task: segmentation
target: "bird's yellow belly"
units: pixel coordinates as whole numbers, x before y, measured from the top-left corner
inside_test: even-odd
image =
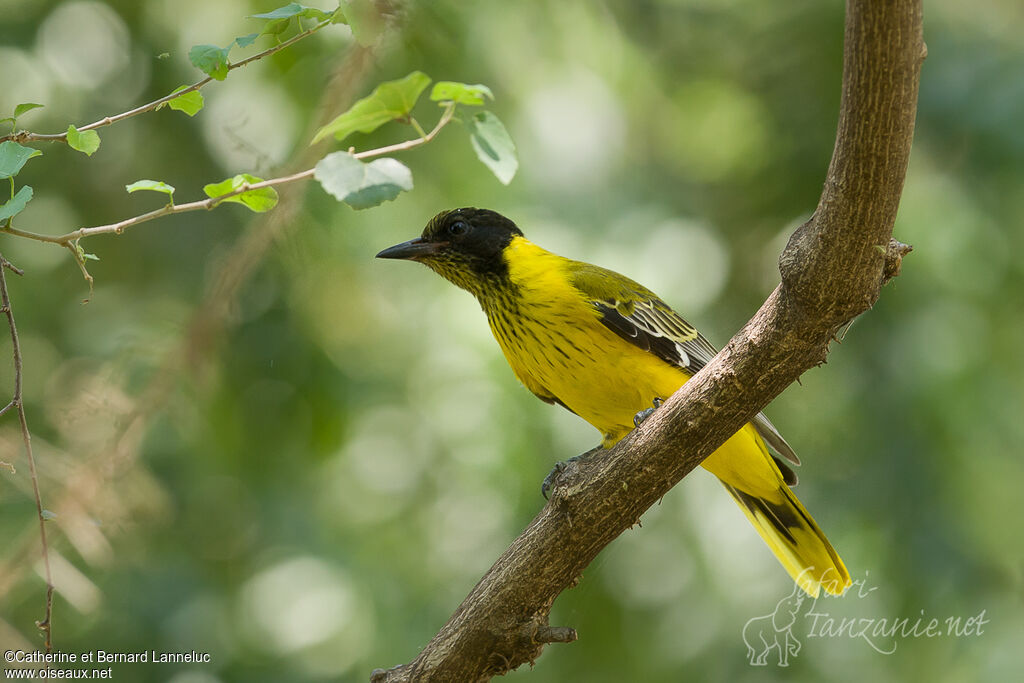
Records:
[[[609,330],[589,310],[570,322],[563,317],[549,320],[537,312],[517,317],[517,322],[491,319],[492,330],[517,377],[538,396],[557,400],[601,431],[606,446],[613,444],[634,428],[633,419],[638,412],[650,407],[655,397],[666,399],[690,377],[687,373],[623,340]]]
[[[652,406],[654,398],[667,399],[690,378],[688,373],[625,341],[607,329],[595,318],[593,324],[581,315],[572,326],[528,314],[525,318],[533,322],[528,328],[492,320],[492,329],[517,377],[532,391],[543,398],[556,399],[601,431],[604,447],[611,447],[633,429],[635,414]],[[777,490],[781,477],[755,428],[748,423],[702,463],[703,467],[724,481],[753,494]]]

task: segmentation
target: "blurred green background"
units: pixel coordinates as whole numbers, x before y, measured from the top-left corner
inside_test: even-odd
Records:
[[[416,189],[376,209],[356,213],[311,184],[294,187],[275,212],[258,218],[238,205],[163,219],[122,235],[86,240],[96,287],[91,303],[76,265],[62,248],[1,236],[0,251],[27,272],[8,279],[25,355],[25,395],[49,522],[57,596],[52,625],[60,651],[206,651],[211,665],[115,666],[116,681],[366,681],[371,669],[410,661],[542,503],[538,485],[553,463],[594,446],[597,432],[568,412],[542,404],[516,383],[472,298],[421,267],[372,259],[377,250],[413,236],[442,208],[471,205],[498,209],[550,250],[616,269],[650,286],[720,345],[751,315],[778,280],[776,259],[790,231],[813,211],[832,149],[839,95],[843,11],[840,3],[682,0],[463,2],[381,3],[392,30],[372,55],[356,47],[347,27],[334,27],[204,89],[207,107],[193,119],[165,109],[102,130],[102,148],[91,158],[48,143],[17,179],[37,190],[18,227],[53,234],[118,220],[159,206],[159,195],[124,193],[124,184],[150,177],[175,185],[179,202],[202,197],[202,185],[242,171],[272,176],[301,166],[312,127],[379,83],[419,68],[435,78],[487,84],[520,152],[521,173],[504,188],[475,159],[466,134],[454,124],[426,147],[399,156],[413,169]],[[883,655],[861,637],[811,637],[806,615],[792,631],[804,646],[787,668],[750,666],[741,632],[748,619],[770,613],[793,585],[717,483],[701,471],[689,477],[601,556],[554,606],[552,624],[577,627],[578,643],[550,646],[536,663],[509,676],[516,681],[1016,680],[1024,676],[1024,548],[1019,500],[1024,478],[1024,296],[1024,126],[1024,6],[1014,0],[973,3],[927,2],[925,62],[915,145],[895,235],[916,248],[874,309],[857,321],[823,367],[809,372],[767,410],[804,460],[798,493],[841,553],[862,591],[805,608],[840,619],[986,618],[981,635],[876,639]],[[0,112],[26,100],[47,104],[19,125],[47,133],[129,109],[199,78],[185,57],[191,44],[217,44],[257,29],[247,15],[275,8],[275,2],[168,0],[132,2],[0,0]],[[15,417],[0,420],[0,457],[18,472],[0,471],[0,650],[38,648],[43,595],[34,507]],[[350,142],[363,150],[412,136],[411,128],[396,124]],[[416,116],[430,126],[437,108],[424,100]],[[10,392],[13,369],[3,362],[0,387]]]

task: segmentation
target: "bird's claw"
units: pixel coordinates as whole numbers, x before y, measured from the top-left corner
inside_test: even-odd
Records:
[[[572,457],[565,461],[558,461],[542,482],[541,492],[543,497],[547,500],[556,479],[566,470],[569,464],[581,458],[583,454]]]
[[[659,397],[655,397],[653,400],[653,407],[639,411],[634,417],[634,425],[638,428],[665,402]]]
[[[548,499],[552,488],[556,480],[567,468],[569,464],[578,460],[594,452],[603,449],[600,446],[590,451],[573,457],[565,461],[558,461],[542,482],[541,491],[544,498]],[[653,399],[653,407],[641,411],[636,414],[634,418],[634,423],[635,427],[639,427],[659,408],[663,405],[664,400],[659,397]]]
[[[544,498],[548,499],[552,488],[555,482],[562,473],[568,468],[569,464],[578,461],[587,456],[597,452],[603,450],[602,446],[598,446],[593,449],[584,453],[574,456],[564,461],[558,461],[542,482],[541,492]]]

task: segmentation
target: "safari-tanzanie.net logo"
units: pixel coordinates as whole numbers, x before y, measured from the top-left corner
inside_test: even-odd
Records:
[[[821,599],[807,596],[796,581],[792,593],[782,598],[771,612],[749,619],[743,627],[742,636],[746,646],[749,663],[754,666],[767,666],[770,660],[780,667],[788,667],[790,659],[798,656],[805,642],[816,639],[843,639],[851,641],[851,645],[869,647],[879,654],[890,655],[894,653],[900,640],[911,638],[965,638],[982,636],[989,620],[984,609],[975,615],[939,617],[928,616],[922,608],[916,616],[837,616],[828,609],[830,600],[865,600],[879,587],[869,585],[867,571],[864,578],[855,580],[841,595],[822,594]]]

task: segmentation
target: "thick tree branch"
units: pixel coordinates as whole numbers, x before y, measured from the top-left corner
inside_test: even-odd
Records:
[[[546,642],[573,640],[572,629],[548,627],[548,613],[559,592],[573,585],[600,550],[639,520],[641,514],[806,370],[823,362],[837,329],[872,306],[884,281],[898,273],[900,261],[909,248],[890,239],[905,175],[914,127],[920,66],[924,56],[921,0],[848,0],[841,109],[835,149],[819,205],[813,217],[793,234],[779,261],[783,280],[751,320],[708,365],[681,388],[645,424],[611,450],[573,462],[556,481],[549,503],[488,571],[440,631],[411,663],[371,674],[373,683],[408,681],[483,681],[537,658]]]

